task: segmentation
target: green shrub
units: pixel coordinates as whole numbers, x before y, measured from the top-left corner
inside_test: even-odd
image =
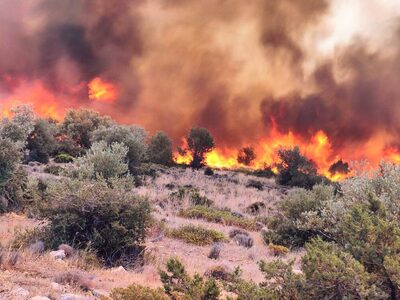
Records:
[[[10,178],[22,156],[20,149],[16,145],[16,144],[9,139],[5,139],[0,136],[0,189],[2,189],[8,180]],[[1,197],[1,190],[0,195]]]
[[[262,234],[267,245],[271,243],[282,245],[289,247],[300,247],[311,238],[319,235],[329,239],[330,235],[329,232],[331,226],[322,222],[314,221],[323,215],[325,206],[334,196],[334,192],[333,187],[326,185],[315,185],[312,190],[298,189],[292,190],[281,202],[278,207],[279,213],[275,216],[268,219],[268,226],[271,230]]]
[[[201,195],[199,190],[194,188],[181,188],[177,191],[170,193],[170,199],[176,201],[180,204],[182,204],[185,198],[189,200],[190,204],[194,205],[198,205],[209,206],[213,205],[213,201],[206,197]]]
[[[209,279],[205,280],[197,274],[192,277],[187,274],[184,267],[180,261],[176,259],[171,259],[167,261],[166,268],[168,270],[160,272],[160,276],[166,293],[173,299],[188,300],[218,300],[220,295],[220,290],[214,279]]]
[[[113,289],[109,297],[114,300],[166,300],[170,299],[164,292],[162,289],[153,289],[133,284],[126,288],[121,288]]]
[[[37,161],[45,164],[49,162],[49,158],[51,154],[54,150],[56,146],[56,141],[54,136],[56,132],[55,126],[47,120],[41,119],[36,119],[34,126],[34,130],[28,135],[27,149],[29,149],[29,161]]]
[[[104,142],[95,142],[88,151],[85,156],[76,159],[75,164],[66,169],[66,175],[67,175],[73,178],[90,179],[95,179],[101,177],[107,179],[115,177],[120,177],[128,172],[128,165],[126,161],[126,156],[129,149],[122,144],[116,143],[109,146]]]
[[[91,137],[94,131],[100,128],[105,128],[110,127],[113,123],[110,117],[106,116],[102,116],[97,112],[91,110],[85,109],[73,110],[75,109],[71,109],[67,111],[62,124],[61,125],[61,134],[69,136],[76,144],[83,148],[87,149],[91,147]]]
[[[66,153],[61,153],[59,154],[55,157],[54,162],[59,163],[70,163],[74,161],[74,157]]]
[[[92,138],[92,142],[104,142],[109,146],[115,143],[121,144],[128,148],[127,154],[126,154],[130,171],[132,172],[137,167],[146,160],[147,148],[147,135],[146,131],[142,128],[138,126],[132,126],[115,125],[106,128],[104,127],[100,128],[93,132]]]
[[[209,222],[222,223],[229,226],[235,226],[250,230],[256,230],[257,228],[255,221],[250,219],[244,218],[239,217],[233,213],[227,210],[221,210],[213,207],[209,207],[200,205],[198,205],[191,208],[185,210],[181,210],[179,213],[180,216],[185,218],[202,219],[209,221]]]
[[[49,165],[45,167],[43,171],[46,173],[52,174],[57,176],[61,174],[64,169],[64,168],[58,165]]]
[[[276,176],[276,175],[270,166],[264,166],[264,168],[262,169],[258,169],[251,172],[250,175],[256,176],[257,177],[268,178],[272,178]]]
[[[2,194],[2,198],[0,201],[0,212],[19,211],[23,210],[29,207],[32,203],[36,201],[38,196],[37,184],[34,179],[28,178],[27,174],[25,170],[21,168],[16,168],[7,181],[4,186],[0,190],[0,197]]]
[[[169,237],[180,239],[188,243],[197,245],[199,246],[210,245],[214,243],[226,240],[224,234],[218,231],[204,228],[200,226],[186,225],[175,229],[170,229],[167,233]]]
[[[78,249],[92,249],[108,266],[118,262],[124,264],[124,259],[138,255],[143,249],[141,245],[144,241],[146,230],[151,223],[149,202],[145,199],[131,193],[132,185],[126,185],[126,181],[119,179],[113,179],[108,182],[102,180],[96,181],[89,181],[65,179],[50,184],[47,190],[48,202],[41,209],[41,215],[47,219],[49,224],[48,228],[51,234],[50,247],[55,248],[64,242]]]
[[[321,239],[315,239],[306,246],[306,253],[302,260],[302,267],[306,280],[306,285],[305,290],[312,299],[387,299],[387,295],[374,284],[374,277],[366,271],[363,265],[349,254],[339,249],[335,244],[323,242]]]
[[[170,139],[166,133],[162,132],[158,132],[151,138],[148,150],[148,155],[149,161],[158,164],[169,166],[173,164],[173,158],[172,143]]]
[[[277,182],[282,185],[302,187],[305,188],[310,189],[316,184],[322,182],[322,177],[317,174],[317,169],[315,163],[304,156],[300,152],[299,148],[297,147],[291,149],[282,149],[278,151],[278,156],[280,161],[277,165],[278,171]]]

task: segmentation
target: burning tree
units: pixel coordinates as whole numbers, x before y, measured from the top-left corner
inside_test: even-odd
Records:
[[[209,152],[213,150],[215,146],[214,140],[212,136],[206,128],[194,127],[190,131],[187,137],[188,150],[192,153],[192,160],[190,164],[191,168],[201,168],[204,164],[205,155]]]
[[[253,147],[249,146],[248,147],[244,147],[241,149],[240,149],[238,154],[237,159],[238,162],[247,166],[251,165],[251,163],[255,160],[256,156],[255,152]]]

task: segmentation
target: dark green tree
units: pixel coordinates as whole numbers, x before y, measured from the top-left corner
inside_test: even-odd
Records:
[[[213,150],[215,146],[214,140],[212,136],[206,128],[194,127],[190,131],[187,137],[188,150],[192,153],[192,158],[191,167],[196,169],[201,168],[204,164],[205,155],[209,152]]]
[[[151,162],[155,163],[169,166],[173,163],[172,142],[166,133],[162,132],[158,132],[151,138],[148,150],[148,157]]]

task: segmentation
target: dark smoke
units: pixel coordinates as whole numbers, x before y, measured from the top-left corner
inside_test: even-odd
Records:
[[[215,137],[219,146],[232,146],[238,148],[243,145],[254,144],[268,135],[273,123],[281,133],[293,132],[308,139],[321,129],[327,134],[336,152],[358,146],[378,134],[383,132],[393,137],[388,143],[395,146],[400,136],[399,78],[400,72],[400,30],[388,47],[383,44],[373,50],[366,41],[354,40],[352,44],[338,49],[331,57],[315,58],[313,50],[308,43],[309,34],[322,26],[322,21],[329,12],[331,0],[258,0],[252,1],[184,0],[28,0],[24,1],[2,0],[0,6],[0,98],[11,94],[26,82],[39,80],[56,96],[61,108],[84,106],[100,110],[125,123],[139,123],[151,131],[162,129],[172,135],[177,143],[192,125],[208,127]],[[119,95],[115,104],[97,104],[87,98],[86,83],[98,76],[116,85]],[[305,65],[311,60],[317,63],[311,72],[305,72]]]

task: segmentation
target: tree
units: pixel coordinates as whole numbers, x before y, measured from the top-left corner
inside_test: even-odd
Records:
[[[147,138],[147,134],[145,130],[141,127],[133,125],[132,126],[114,125],[110,127],[102,127],[93,132],[92,141],[95,142],[103,141],[109,145],[113,143],[119,143],[124,145],[128,148],[127,159],[128,157],[129,170],[132,171],[142,162],[146,159],[147,146],[146,142]]]
[[[29,150],[29,159],[35,161],[43,163],[48,163],[50,155],[56,147],[56,141],[54,137],[55,133],[55,128],[54,124],[44,119],[38,119],[35,121],[34,130],[30,134],[28,138],[28,142],[27,147]]]
[[[2,193],[1,190],[14,171],[21,158],[21,151],[13,141],[9,139],[0,137],[0,197]]]
[[[205,154],[213,150],[215,146],[213,138],[207,129],[199,127],[196,127],[191,129],[188,136],[187,135],[187,140],[188,148],[192,155],[192,160],[191,164],[190,164],[192,168],[201,168],[204,164]]]
[[[278,151],[278,156],[280,161],[277,165],[278,170],[279,174],[277,177],[277,182],[283,185],[303,187],[309,189],[310,189],[317,183],[322,182],[322,177],[317,175],[317,169],[315,163],[304,156],[300,152],[299,147],[295,147],[292,149],[282,149]]]
[[[77,143],[82,147],[88,149],[91,145],[91,136],[93,132],[97,129],[101,127],[107,127],[112,126],[113,122],[110,117],[106,116],[102,116],[97,112],[91,110],[83,109],[75,110],[69,109],[66,114],[63,122],[61,125],[61,132],[68,135]]]
[[[150,161],[154,163],[170,166],[173,162],[172,143],[170,139],[165,132],[158,132],[151,138],[148,150],[148,156]]]
[[[242,147],[244,148],[240,149],[238,154],[237,159],[238,162],[247,166],[251,165],[251,163],[255,160],[256,156],[255,151],[254,153],[254,148],[250,146],[246,147]]]

